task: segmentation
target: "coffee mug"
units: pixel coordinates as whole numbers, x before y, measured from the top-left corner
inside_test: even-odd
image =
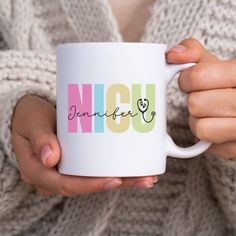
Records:
[[[63,174],[98,177],[119,176],[145,176],[161,174],[165,172],[166,166],[166,157],[189,158],[201,154],[209,147],[210,142],[200,141],[191,147],[183,148],[176,146],[166,131],[166,92],[167,86],[177,73],[193,65],[194,64],[185,64],[171,65],[166,63],[165,55],[167,47],[163,44],[141,43],[124,43],[99,42],[95,43],[82,43],[62,44],[57,47],[57,133],[61,149],[61,159],[57,169]]]

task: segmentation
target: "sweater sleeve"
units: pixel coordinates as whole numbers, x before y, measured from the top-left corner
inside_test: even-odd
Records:
[[[221,157],[218,157],[208,153],[206,153],[208,171],[210,175],[210,180],[214,189],[214,193],[229,223],[228,227],[236,233],[236,160],[226,160]]]
[[[44,98],[55,106],[55,56],[43,53],[40,53],[32,51],[25,51],[21,52],[17,51],[0,52],[0,124],[0,140],[4,150],[8,157],[8,162],[17,168],[16,158],[12,150],[11,139],[11,121],[15,106],[19,100],[19,99],[28,94],[33,94]]]
[[[55,105],[55,56],[31,51],[21,52],[17,51],[0,52],[0,223],[0,235],[22,235],[22,232],[40,219],[46,216],[51,217],[49,213],[54,205],[60,202],[62,198],[58,195],[46,198],[37,194],[35,188],[25,183],[21,180],[11,142],[11,121],[15,106],[19,99],[28,94],[33,94],[44,98],[51,103]],[[49,220],[56,219],[54,214]]]

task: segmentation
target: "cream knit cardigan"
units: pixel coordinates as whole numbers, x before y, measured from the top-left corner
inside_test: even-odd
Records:
[[[149,190],[127,189],[109,191],[93,194],[68,198],[60,196],[44,197],[37,195],[35,189],[21,181],[11,143],[11,119],[14,107],[19,98],[26,94],[38,94],[54,104],[55,100],[55,59],[54,52],[57,44],[67,42],[96,41],[122,41],[114,16],[106,0],[0,0],[0,32],[9,49],[0,53],[0,236],[26,235],[45,236],[88,236],[116,236],[120,235],[147,236],[161,235],[166,236],[217,236],[236,235],[236,162],[205,154],[201,157],[187,160],[168,159],[167,172],[160,177],[159,183]],[[162,42],[170,46],[187,37],[195,37],[201,41],[205,47],[222,58],[230,58],[236,56],[236,0],[157,0],[151,10],[151,16],[146,26],[141,42]],[[176,81],[170,85],[168,92],[168,119],[169,131],[180,145],[188,145],[192,143],[192,138],[187,123],[188,115],[186,107],[186,96],[179,92]],[[5,43],[0,43],[0,48],[6,48]]]

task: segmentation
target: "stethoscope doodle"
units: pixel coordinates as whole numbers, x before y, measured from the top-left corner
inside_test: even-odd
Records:
[[[147,123],[151,123],[153,120],[156,114],[156,113],[157,112],[153,111],[151,113],[152,118],[150,120],[146,120],[145,115],[146,111],[148,110],[149,104],[149,100],[145,98],[144,99],[140,98],[137,102],[137,106],[139,111],[141,112],[143,120]]]

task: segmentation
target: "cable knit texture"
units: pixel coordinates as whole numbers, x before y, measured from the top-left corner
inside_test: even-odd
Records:
[[[159,183],[149,190],[128,189],[108,191],[87,195],[67,198],[62,196],[44,197],[39,196],[34,188],[22,182],[19,176],[16,159],[11,144],[11,121],[15,106],[19,99],[27,94],[35,94],[42,97],[55,105],[55,58],[54,54],[56,45],[60,43],[94,41],[122,41],[117,24],[107,0],[68,0],[6,0],[0,2],[0,38],[5,39],[0,44],[0,113],[0,236],[27,236],[31,235],[40,236],[90,235],[115,236],[121,235],[148,236],[160,235],[165,236],[221,236],[236,235],[236,162],[207,154],[190,160],[177,160],[170,157],[167,162],[167,172],[160,177]],[[157,0],[151,10],[150,18],[147,23],[141,41],[165,43],[169,46],[177,43],[186,37],[194,37],[201,41],[207,49],[224,59],[235,57],[236,53],[236,2],[232,0]],[[179,91],[176,80],[168,87],[168,130],[178,144],[185,146],[193,143],[193,138],[188,127],[188,113],[186,107],[186,96]]]

